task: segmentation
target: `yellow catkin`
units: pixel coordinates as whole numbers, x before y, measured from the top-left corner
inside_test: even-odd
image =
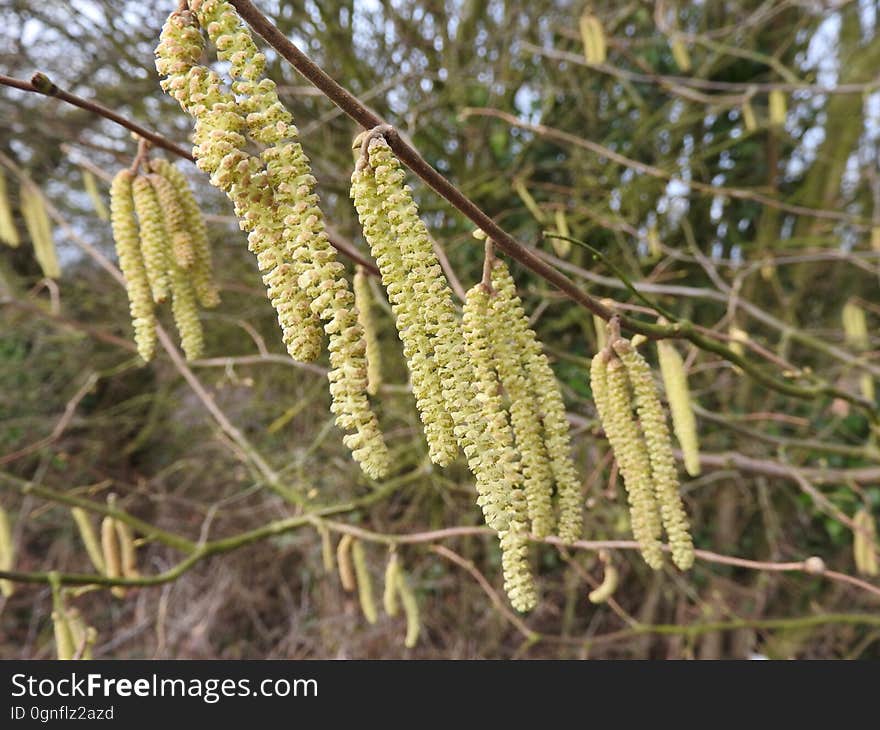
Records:
[[[86,510],[78,507],[71,508],[71,513],[89,557],[95,569],[101,574],[106,574],[106,567],[104,561],[99,538],[96,531]]]
[[[362,542],[355,539],[352,544],[351,551],[352,560],[356,576],[359,600],[362,612],[368,623],[373,624],[377,622],[378,614],[373,592],[373,586]]]
[[[53,630],[56,647],[56,658],[59,660],[73,660],[75,653],[75,648],[72,636],[68,622],[64,614],[54,609],[51,614],[53,625]]]
[[[196,257],[194,244],[187,225],[187,217],[178,197],[178,193],[169,180],[157,173],[152,173],[147,176],[153,188],[160,207],[164,215],[165,227],[170,240],[172,259],[176,265],[188,270],[194,266]]]
[[[683,360],[674,346],[664,340],[658,340],[657,346],[660,369],[669,405],[674,431],[682,450],[685,469],[692,476],[698,476],[700,472],[699,446],[696,419],[694,413]]]
[[[775,127],[780,127],[784,126],[787,112],[787,103],[785,94],[781,90],[775,89],[770,91],[768,96],[769,118],[770,124]]]
[[[139,220],[141,253],[153,300],[158,303],[165,302],[171,290],[170,271],[170,245],[162,211],[154,190],[147,177],[138,174],[132,182],[132,193],[135,210]]]
[[[321,547],[323,568],[326,574],[331,574],[335,572],[336,566],[335,556],[333,548],[329,529],[322,523],[318,523],[317,530],[321,538]]]
[[[467,292],[464,308],[463,327],[468,357],[472,363],[477,391],[477,400],[492,439],[498,448],[499,464],[503,481],[499,493],[505,501],[503,506],[507,516],[506,530],[499,532],[505,588],[512,605],[519,611],[529,611],[537,604],[537,595],[528,559],[528,537],[529,507],[527,494],[523,488],[524,480],[519,456],[514,444],[514,434],[500,394],[500,384],[496,368],[500,360],[491,345],[491,330],[499,325],[490,318],[489,294],[481,283]],[[553,514],[548,492],[546,502],[546,511]]]
[[[607,45],[604,30],[600,21],[596,16],[588,13],[583,13],[579,20],[579,27],[584,50],[584,56],[587,63],[595,64],[605,63],[607,55]]]
[[[175,11],[165,24],[157,51],[157,70],[167,78],[162,84],[196,120],[193,152],[199,167],[210,174],[210,181],[229,195],[243,228],[249,231],[249,246],[257,255],[270,298],[278,313],[289,353],[296,358],[315,359],[320,349],[319,320],[329,338],[331,409],[354,458],[369,477],[380,478],[391,468],[387,450],[366,393],[365,344],[344,271],[327,236],[311,170],[290,115],[277,98],[273,81],[261,78],[266,59],[257,52],[250,34],[230,4],[216,0],[190,3],[193,12]],[[197,25],[205,29],[216,47],[220,61],[227,61],[233,92],[226,91],[218,74],[197,64],[205,44]],[[259,158],[247,153],[247,131],[258,142],[268,145]]]
[[[679,491],[679,482],[671,445],[671,440],[664,411],[654,384],[650,367],[640,353],[627,340],[619,339],[612,346],[625,367],[633,395],[649,460],[655,498],[660,510],[663,526],[668,536],[673,563],[681,570],[688,570],[693,564],[694,554],[688,519]]]
[[[513,188],[533,217],[539,224],[545,224],[546,216],[533,197],[522,179],[517,178],[513,182]]]
[[[50,278],[60,278],[61,272],[53,237],[51,224],[46,210],[45,201],[41,192],[34,188],[30,184],[22,185],[20,193],[22,213],[28,233],[31,239],[36,259],[45,277]]]
[[[337,545],[336,554],[336,559],[339,571],[340,581],[344,590],[348,592],[352,592],[356,589],[357,585],[351,559],[352,545],[354,539],[350,534],[344,534]]]
[[[568,237],[571,236],[565,209],[561,207],[557,207],[554,213],[554,218],[556,231],[559,235]],[[565,258],[570,254],[572,245],[570,241],[563,239],[553,238],[551,241],[554,250],[558,256]]]
[[[453,425],[453,432],[459,448],[464,452],[475,481],[479,505],[489,526],[498,531],[506,529],[508,519],[503,470],[504,457],[478,407],[474,373],[469,359],[460,357],[466,347],[461,322],[455,308],[451,290],[437,259],[430,236],[411,194],[411,190],[405,183],[406,175],[384,138],[374,137],[369,140],[366,159],[359,161],[358,167],[369,167],[373,170],[376,187],[376,196],[402,254],[405,280],[415,293],[415,302],[423,324],[428,348],[433,347],[434,365],[439,368],[442,400]]]
[[[172,272],[171,284],[172,288],[172,312],[181,340],[181,345],[187,360],[197,360],[201,355],[204,348],[203,329],[199,318],[196,294],[191,282],[185,271],[179,267],[175,266]]]
[[[163,28],[157,52],[156,69],[167,78],[161,84],[196,121],[194,154],[199,168],[211,175],[210,182],[223,190],[234,204],[241,229],[248,231],[248,247],[256,255],[268,296],[277,314],[284,342],[291,357],[303,361],[317,359],[321,348],[321,332],[319,320],[310,310],[308,299],[297,283],[297,277],[282,240],[283,220],[276,214],[274,198],[262,160],[243,151],[248,142],[243,135],[245,119],[233,96],[225,91],[218,75],[197,63],[203,53],[204,39],[193,14],[187,11],[171,13]],[[159,173],[166,175],[179,190],[185,186],[179,172],[169,165]],[[192,223],[198,212],[193,200],[188,214]],[[196,238],[196,246],[207,245],[207,239]],[[199,295],[202,300],[212,292],[208,291]],[[205,268],[197,264],[196,273]],[[200,279],[196,277],[197,292]]]
[[[102,519],[101,530],[101,542],[103,559],[106,569],[106,577],[111,578],[123,578],[122,559],[116,527],[116,520],[108,516]],[[111,589],[113,595],[118,598],[123,598],[127,592],[124,587],[118,586]]]
[[[110,196],[112,229],[119,262],[125,280],[138,353],[145,362],[150,360],[155,352],[156,340],[156,323],[152,297],[140,246],[140,242],[132,194],[133,173],[124,168],[112,180]]]
[[[185,226],[190,236],[193,248],[195,261],[191,268],[190,273],[195,291],[202,306],[208,308],[216,307],[220,302],[220,295],[214,279],[211,251],[205,223],[201,211],[184,175],[180,170],[165,159],[158,158],[151,161],[149,169],[165,178],[173,187],[177,195],[177,199],[184,212],[186,222]]]
[[[415,594],[410,585],[405,573],[401,570],[398,574],[397,579],[397,590],[399,595],[406,619],[406,633],[404,642],[405,648],[412,648],[417,644],[421,628],[420,614],[417,600]]]
[[[122,576],[126,578],[139,578],[140,574],[137,567],[137,559],[136,548],[133,535],[130,527],[126,523],[116,520],[115,525],[120,551],[120,559]]]
[[[648,227],[646,237],[646,241],[649,256],[656,259],[662,255],[662,250],[659,232],[655,223]]]
[[[83,660],[92,660],[92,650],[97,637],[97,632],[93,627],[87,626],[80,612],[75,608],[71,608],[67,610],[66,617],[74,649],[74,658],[78,657]]]
[[[52,611],[51,616],[53,624],[53,630],[56,647],[57,660],[70,660],[74,658],[75,648],[72,633],[67,618],[67,613],[59,575],[54,572],[48,576],[52,594]]]
[[[687,73],[691,70],[692,65],[690,55],[686,46],[680,38],[674,38],[670,43],[670,47],[675,63],[682,72]]]
[[[353,283],[355,303],[358,313],[358,319],[364,332],[364,336],[366,347],[367,373],[367,392],[372,395],[377,394],[382,381],[381,348],[378,336],[378,328],[373,309],[373,295],[370,287],[366,270],[360,264],[356,270]]]
[[[847,301],[842,310],[842,323],[844,328],[845,340],[846,344],[858,350],[866,350],[870,345],[866,318],[864,310],[854,301]]]
[[[398,581],[400,573],[400,563],[396,553],[391,553],[386,566],[384,581],[383,600],[383,604],[386,614],[393,617],[397,615],[399,609],[398,592]]]
[[[428,273],[434,273],[431,257],[435,256],[432,247],[429,255],[426,250],[415,252],[409,246],[405,249],[401,246],[383,209],[373,168],[370,164],[358,164],[352,176],[351,194],[368,244],[380,270],[383,284],[387,292],[409,370],[413,393],[425,435],[431,461],[443,467],[453,461],[458,451],[452,418],[445,406],[442,389],[440,368],[435,359],[433,344],[421,311],[419,296],[427,287],[426,282],[416,279],[425,272],[410,263],[418,253],[429,262]]]
[[[747,100],[743,103],[741,111],[744,125],[748,132],[753,132],[757,130],[758,125],[755,113],[750,101]]]
[[[0,570],[11,571],[14,567],[15,557],[14,542],[10,519],[6,510],[0,504]],[[6,579],[0,579],[0,594],[6,597],[13,595],[15,587],[13,582]]]
[[[626,488],[630,509],[632,531],[640,546],[643,557],[650,567],[659,570],[663,564],[662,547],[659,540],[662,529],[660,514],[651,480],[651,469],[644,441],[637,423],[632,417],[633,397],[624,365],[617,356],[601,350],[592,360],[591,371],[591,386],[600,419],[612,449]]]
[[[618,585],[619,575],[617,570],[612,564],[607,563],[604,569],[603,582],[588,594],[589,601],[594,604],[600,604],[606,602],[615,592]]]
[[[556,489],[558,508],[558,534],[565,541],[579,540],[582,534],[582,500],[581,485],[572,459],[569,428],[562,396],[553,371],[534,332],[528,325],[528,318],[516,293],[515,284],[505,263],[497,260],[492,270],[492,283],[495,293],[492,303],[496,329],[507,332],[519,357],[543,426],[543,440]]]
[[[730,339],[729,345],[731,350],[740,357],[745,357],[745,352],[744,343],[748,343],[748,333],[738,327],[731,325],[728,332]]]
[[[870,243],[872,250],[876,252],[880,252],[880,225],[874,225],[871,230]]]
[[[863,575],[872,576],[877,576],[880,571],[876,547],[877,537],[876,523],[868,509],[862,508],[855,515],[853,519],[854,525],[854,541],[853,545],[854,555],[854,560],[857,571]]]
[[[14,221],[14,217],[7,187],[6,178],[1,168],[0,171],[0,241],[11,247],[18,247],[21,242],[20,236]]]
[[[85,190],[91,201],[96,214],[101,221],[109,221],[109,214],[104,200],[99,191],[95,177],[90,171],[83,168],[81,172]]]

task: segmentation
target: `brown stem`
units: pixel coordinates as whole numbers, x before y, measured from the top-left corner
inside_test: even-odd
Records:
[[[44,74],[37,72],[32,78],[30,82],[24,81],[0,74],[0,84],[26,91],[37,93],[56,98],[64,102],[98,115],[111,121],[135,133],[139,136],[164,149],[180,157],[194,161],[192,154],[161,135],[151,131],[104,106],[95,102],[84,99],[61,89]]]

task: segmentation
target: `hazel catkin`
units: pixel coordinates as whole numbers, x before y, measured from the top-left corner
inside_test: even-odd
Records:
[[[663,340],[657,340],[658,360],[670,410],[674,431],[682,450],[685,469],[690,476],[698,476],[700,472],[699,446],[696,419],[694,413],[683,360],[674,346]]]
[[[112,230],[120,266],[125,280],[138,353],[146,363],[151,359],[155,351],[156,339],[154,307],[145,265],[142,256],[132,193],[133,173],[124,168],[113,179],[110,192]]]
[[[97,571],[101,574],[106,574],[106,568],[101,550],[100,541],[88,514],[83,508],[77,507],[72,507],[71,513],[91,562]]]
[[[4,507],[0,503],[0,570],[10,571],[13,569],[15,560],[15,546],[9,516]],[[6,579],[0,579],[0,594],[7,598],[13,594],[15,589],[14,583]]]
[[[51,224],[49,219],[43,194],[34,187],[32,183],[26,183],[20,190],[21,211],[24,219],[26,228],[31,239],[34,250],[35,257],[45,277],[55,279],[60,277],[61,272],[53,237]]]
[[[854,535],[853,546],[854,560],[857,571],[863,575],[874,577],[880,574],[876,544],[877,540],[877,534],[876,523],[869,510],[863,507],[853,517]]]
[[[15,224],[5,176],[1,167],[0,170],[0,241],[11,247],[18,247],[21,241],[18,230]]]
[[[354,277],[353,288],[358,316],[358,320],[363,330],[366,348],[367,376],[367,392],[371,395],[376,395],[382,382],[381,348],[378,336],[378,329],[373,308],[373,298],[366,271],[362,266],[358,265]]]
[[[673,561],[680,570],[687,570],[693,565],[694,555],[687,516],[679,492],[679,483],[666,418],[653,381],[650,366],[636,349],[627,341],[621,338],[615,341],[612,346],[625,368],[633,394],[651,470],[651,480],[664,527],[668,537]]]
[[[373,592],[372,580],[370,575],[362,542],[356,539],[352,541],[351,555],[356,577],[359,600],[362,612],[368,623],[373,624],[379,619]]]
[[[162,211],[154,190],[147,177],[139,175],[132,181],[132,193],[135,210],[139,219],[141,255],[154,302],[159,303],[166,301],[171,290],[169,271],[170,245]]]

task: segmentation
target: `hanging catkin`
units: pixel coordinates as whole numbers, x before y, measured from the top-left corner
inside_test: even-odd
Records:
[[[344,590],[348,592],[352,592],[356,589],[357,585],[351,559],[352,545],[354,539],[350,534],[344,534],[337,545],[336,555],[336,559],[339,571],[340,581]]]
[[[327,237],[308,161],[296,139],[297,132],[287,111],[274,100],[274,83],[260,78],[265,62],[231,5],[223,1],[192,2],[192,9],[216,45],[219,59],[230,62],[230,74],[238,94],[250,95],[239,104],[234,95],[224,90],[220,76],[197,64],[205,44],[194,15],[186,10],[173,13],[165,24],[157,51],[157,71],[166,78],[162,85],[196,120],[193,152],[199,167],[210,174],[211,183],[223,190],[233,202],[242,227],[249,232],[249,247],[256,253],[269,294],[281,322],[288,351],[299,359],[315,359],[320,349],[319,319],[329,337],[331,409],[340,428],[347,434],[342,438],[366,474],[377,479],[387,473],[390,465],[386,447],[366,394],[367,381],[363,332],[357,320],[351,292]],[[263,152],[265,161],[246,152],[248,129],[256,140],[274,145]]]
[[[579,18],[579,26],[584,52],[584,56],[587,63],[592,64],[600,64],[606,61],[607,52],[605,34],[601,22],[595,15],[586,12]]]
[[[165,229],[170,240],[172,262],[183,269],[189,270],[195,264],[195,251],[193,241],[188,229],[186,215],[180,202],[175,188],[166,178],[157,173],[150,173],[148,177],[164,216]]]
[[[688,73],[691,69],[691,58],[686,46],[680,38],[677,37],[670,41],[670,49],[676,64],[681,72]]]
[[[506,500],[507,528],[499,533],[505,588],[513,606],[520,611],[532,610],[537,601],[537,596],[528,560],[528,528],[529,512],[527,495],[523,490],[523,477],[518,453],[514,445],[514,435],[500,393],[500,385],[496,371],[496,359],[490,343],[490,331],[497,325],[490,319],[489,295],[482,283],[477,285],[467,292],[464,308],[463,327],[468,356],[473,368],[477,390],[477,401],[492,439],[499,448],[500,464],[504,481],[501,492]]]
[[[153,300],[157,303],[165,302],[171,292],[170,261],[170,245],[162,211],[154,190],[147,177],[138,174],[132,182],[132,194],[136,213],[139,221],[141,253]]]
[[[116,519],[115,524],[118,541],[120,549],[120,563],[122,576],[126,578],[136,578],[141,577],[137,568],[136,548],[131,528],[126,524]]]
[[[599,416],[624,481],[629,501],[632,532],[639,543],[644,560],[653,568],[659,570],[663,563],[660,539],[662,527],[660,515],[651,481],[651,467],[639,428],[632,416],[633,398],[624,365],[614,352],[606,349],[598,352],[592,360],[591,371],[591,387]]]
[[[122,559],[116,526],[116,520],[108,515],[101,522],[101,540],[103,560],[106,568],[106,577],[115,579],[123,577],[122,564]],[[118,598],[123,598],[126,593],[125,587],[117,586],[111,589],[112,594]]]
[[[101,221],[109,221],[109,215],[106,204],[99,191],[95,177],[89,170],[82,168],[81,172],[85,190],[91,201],[96,214]]]
[[[27,230],[32,242],[36,259],[45,277],[50,278],[59,278],[61,274],[54,242],[51,225],[46,209],[45,203],[42,193],[28,184],[21,186],[20,193],[21,209]]]
[[[381,348],[378,336],[378,328],[373,309],[373,297],[366,271],[362,266],[358,265],[354,277],[353,288],[359,321],[363,330],[366,347],[367,375],[367,392],[371,395],[377,394],[382,381]]]
[[[428,284],[416,279],[417,270],[404,261],[404,242],[397,237],[383,209],[373,168],[367,159],[360,159],[352,176],[351,194],[368,244],[379,268],[388,296],[409,369],[413,393],[422,423],[431,461],[443,467],[453,461],[458,452],[452,419],[444,402],[439,367],[434,358],[434,348],[421,312],[425,302],[419,301]],[[414,257],[415,251],[407,250],[409,260]],[[428,252],[422,249],[421,256],[429,256]]]
[[[768,99],[769,119],[771,126],[782,128],[784,126],[787,112],[787,105],[786,96],[782,90],[774,89],[769,92]]]
[[[106,574],[106,569],[99,539],[96,531],[87,512],[83,508],[73,507],[71,513],[89,557],[96,570],[101,574]]]
[[[383,601],[383,606],[387,615],[392,617],[397,615],[399,606],[398,599],[398,581],[400,573],[400,563],[396,552],[392,552],[386,565],[384,580]]]
[[[351,555],[356,577],[360,607],[368,623],[373,624],[378,620],[378,614],[373,592],[372,580],[370,575],[362,542],[356,538],[351,545]]]
[[[854,541],[853,546],[855,566],[858,572],[871,577],[877,576],[880,571],[878,567],[876,524],[870,512],[865,508],[861,508],[855,515],[853,519],[854,532]]]
[[[111,219],[114,239],[121,270],[125,279],[135,337],[135,342],[140,356],[146,362],[153,357],[156,343],[155,318],[152,297],[140,246],[140,242],[132,194],[133,173],[127,169],[123,169],[115,176],[111,185]]]
[[[851,300],[846,302],[842,310],[842,323],[844,328],[845,340],[846,344],[860,351],[868,349],[870,345],[866,318],[864,310],[855,302]]]
[[[9,197],[5,175],[1,167],[0,170],[0,241],[11,247],[18,247],[21,242],[18,230],[15,224],[11,203]]]
[[[15,557],[14,540],[9,517],[4,507],[0,503],[0,570],[11,571],[14,567]],[[6,579],[0,579],[0,594],[6,597],[11,596],[14,592],[14,583]]]
[[[418,641],[421,627],[420,613],[416,597],[414,592],[410,586],[405,574],[402,570],[398,573],[397,580],[397,590],[399,595],[406,619],[406,633],[404,642],[405,648],[413,648]]]
[[[558,535],[568,542],[580,539],[582,532],[582,504],[581,487],[571,454],[570,433],[563,400],[553,371],[534,332],[529,326],[527,317],[515,289],[515,285],[505,263],[497,259],[492,270],[492,285],[495,292],[492,302],[496,330],[508,332],[513,344],[513,351],[518,352],[529,382],[531,395],[537,406],[543,426],[543,440],[555,484],[559,511]]]
[[[683,360],[674,346],[663,340],[658,340],[657,345],[659,365],[670,409],[674,431],[682,449],[685,468],[689,475],[697,477],[700,473],[699,447],[696,421],[693,409]]]
[[[190,236],[195,259],[189,273],[200,304],[207,308],[216,307],[220,302],[219,292],[214,281],[212,258],[205,222],[200,209],[185,177],[181,171],[165,159],[158,158],[151,161],[149,169],[165,178],[172,186],[185,216],[185,227]]]
[[[594,604],[600,604],[606,602],[613,594],[617,589],[619,577],[618,571],[610,561],[606,561],[604,567],[604,573],[602,583],[588,594],[588,600]]]
[[[48,575],[52,594],[52,611],[51,616],[53,624],[53,631],[56,647],[57,659],[66,661],[74,659],[75,649],[73,638],[68,621],[64,598],[58,573],[53,572]]]
[[[626,340],[619,338],[611,345],[624,365],[633,394],[651,470],[651,479],[663,526],[668,536],[673,563],[681,570],[688,570],[693,565],[694,555],[687,516],[679,492],[679,483],[665,415],[652,376],[650,366],[636,349]]]

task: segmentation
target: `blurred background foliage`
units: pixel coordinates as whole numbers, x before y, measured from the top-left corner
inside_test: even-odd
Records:
[[[877,140],[880,129],[878,2],[777,0],[570,2],[559,0],[309,0],[256,3],[323,68],[404,133],[430,162],[521,241],[542,251],[595,295],[638,306],[611,271],[580,248],[557,248],[540,233],[567,224],[572,236],[589,242],[669,309],[724,337],[742,329],[776,371],[805,367],[844,389],[858,393],[865,362],[876,369],[880,212]],[[256,479],[245,454],[222,433],[165,354],[145,368],[123,344],[131,338],[125,294],[76,244],[84,242],[114,258],[109,225],[99,220],[82,184],[83,165],[107,178],[132,159],[136,146],[125,129],[45,97],[0,89],[0,151],[24,169],[71,226],[54,230],[64,273],[56,286],[43,282],[29,245],[0,251],[0,499],[14,519],[19,570],[90,570],[67,508],[21,491],[29,483],[103,501],[111,492],[130,514],[194,540],[228,535],[299,512]],[[603,572],[595,554],[538,546],[533,550],[543,599],[526,622],[543,640],[530,642],[500,613],[471,575],[421,544],[399,550],[422,609],[423,632],[416,649],[405,650],[400,618],[366,624],[353,597],[322,569],[320,536],[310,526],[199,564],[173,583],[131,592],[122,602],[103,591],[84,592],[73,601],[99,633],[96,657],[359,657],[474,658],[543,657],[879,657],[878,626],[801,618],[877,609],[877,596],[814,577],[699,563],[689,575],[651,572],[632,551],[613,554],[622,578],[613,605],[592,606],[585,597]],[[682,485],[699,547],[758,560],[787,561],[818,554],[833,569],[854,574],[850,518],[861,507],[880,513],[880,451],[865,412],[829,399],[796,400],[765,389],[711,354],[680,346],[688,365],[708,468]],[[228,417],[307,505],[343,502],[375,491],[350,460],[331,421],[323,372],[287,361],[254,261],[225,201],[188,162],[181,161],[208,216],[224,303],[204,316],[208,353],[192,369]],[[65,90],[96,100],[185,145],[191,122],[159,88],[152,58],[160,27],[176,2],[0,0],[0,71],[25,80],[40,69]],[[387,383],[378,407],[397,466],[394,486],[369,506],[339,517],[377,532],[403,533],[481,523],[465,466],[429,468],[394,327],[385,311],[382,333]],[[517,266],[517,283],[564,388],[586,498],[585,539],[628,539],[625,504],[590,397],[587,363],[597,348],[593,317]],[[363,247],[348,193],[354,125],[269,49],[269,70],[296,118],[335,234]],[[52,654],[49,588],[32,585],[0,604],[0,657],[46,657]],[[424,216],[466,289],[479,278],[483,255],[466,220],[423,186],[413,183]],[[466,537],[447,542],[500,589],[498,548],[490,537]],[[602,21],[609,44],[606,64],[585,66],[577,19],[587,9]],[[852,298],[866,311],[872,335],[867,353],[845,346],[840,309]],[[146,543],[138,549],[142,573],[165,571],[178,559],[169,547]],[[52,432],[65,406],[93,378],[62,435],[37,450],[26,448]],[[780,85],[788,105],[784,125],[770,120],[767,85]],[[374,579],[380,581],[387,550],[374,543],[366,546]],[[676,38],[685,46],[690,68],[681,68],[669,46]],[[768,629],[752,623],[790,618]],[[745,125],[747,103],[758,123]],[[667,628],[639,631],[635,622]]]

